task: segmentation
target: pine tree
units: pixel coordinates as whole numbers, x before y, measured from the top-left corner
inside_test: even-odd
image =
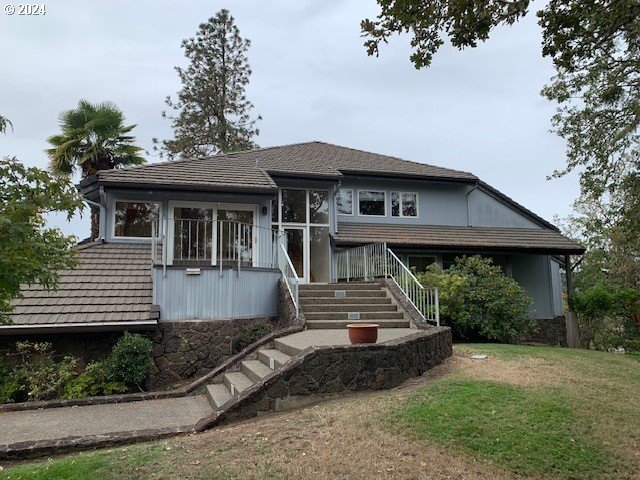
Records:
[[[241,37],[239,30],[228,10],[223,9],[205,23],[200,24],[195,37],[184,40],[181,44],[190,63],[187,68],[175,67],[183,85],[176,101],[167,96],[166,103],[176,116],[163,112],[163,117],[171,118],[175,139],[162,141],[159,151],[169,157],[200,157],[249,149],[257,147],[252,139],[260,133],[255,124],[262,117],[252,118],[251,113],[253,105],[246,97],[245,89],[251,74],[246,54],[251,42]]]

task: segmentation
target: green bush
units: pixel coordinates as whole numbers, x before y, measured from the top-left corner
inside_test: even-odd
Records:
[[[20,383],[18,378],[13,374],[12,370],[4,361],[0,359],[0,404],[14,402],[18,400],[20,391]]]
[[[128,391],[127,385],[121,382],[110,380],[110,376],[111,370],[107,359],[90,363],[82,373],[70,381],[66,384],[62,394],[63,398],[82,398],[90,396],[109,395],[120,393],[124,393]]]
[[[456,334],[463,338],[472,339],[479,337],[504,342],[513,342],[518,341],[535,326],[535,322],[528,317],[528,309],[531,303],[531,299],[528,294],[515,280],[504,275],[499,266],[495,266],[491,259],[476,256],[456,258],[455,265],[444,271],[437,265],[431,265],[426,272],[416,274],[423,285],[430,286],[436,285],[439,289],[440,309],[442,315],[450,320]]]
[[[148,339],[139,334],[133,334],[126,332],[115,345],[109,358],[110,380],[123,383],[130,386],[140,386],[147,376],[152,360],[151,356],[152,346],[152,342]]]
[[[16,348],[20,358],[17,370],[14,374],[14,379],[19,379],[21,389],[24,389],[29,400],[45,400],[59,398],[66,383],[76,376],[77,362],[75,358],[66,356],[59,362],[54,361],[52,357],[52,345],[47,342],[25,342],[16,342]]]
[[[640,352],[640,291],[629,289],[622,289],[600,285],[596,285],[584,290],[575,292],[569,301],[578,314],[581,341],[584,347],[599,350],[623,349],[628,352]]]

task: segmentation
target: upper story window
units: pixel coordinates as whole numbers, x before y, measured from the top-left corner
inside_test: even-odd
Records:
[[[384,191],[376,191],[362,190],[358,192],[358,202],[359,214],[365,216],[386,216],[386,195]]]
[[[121,237],[150,238],[152,235],[152,225],[155,220],[159,218],[160,207],[159,203],[122,201],[115,201],[114,228],[114,236]]]
[[[343,215],[353,215],[353,190],[347,189],[339,189],[336,196],[336,203],[337,213]]]
[[[325,190],[309,190],[308,194],[309,196],[309,219],[310,223],[319,224],[324,224],[329,223],[329,192]]]
[[[391,192],[391,214],[395,217],[418,217],[418,193]]]

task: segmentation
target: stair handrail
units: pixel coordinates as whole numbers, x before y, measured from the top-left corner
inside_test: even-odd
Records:
[[[299,317],[299,298],[298,294],[300,281],[292,262],[284,245],[281,244],[278,259],[279,267],[295,307],[296,317]]]

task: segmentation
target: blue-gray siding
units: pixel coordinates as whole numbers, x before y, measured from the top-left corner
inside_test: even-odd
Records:
[[[192,319],[239,318],[273,316],[277,314],[278,291],[277,284],[281,272],[274,270],[243,269],[238,274],[237,270],[225,269],[221,277],[219,269],[203,268],[200,275],[186,275],[184,268],[168,268],[164,278],[162,268],[155,267],[152,272],[154,288],[154,303],[160,306],[160,321]]]

